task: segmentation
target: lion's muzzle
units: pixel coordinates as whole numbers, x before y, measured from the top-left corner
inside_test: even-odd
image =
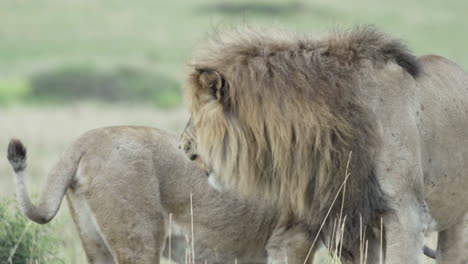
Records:
[[[194,130],[192,124],[192,120],[191,117],[184,130],[184,131],[181,136],[181,142],[179,146],[179,149],[183,150],[186,155],[190,160],[195,161],[196,161],[200,168],[207,172],[207,176],[208,174],[208,170],[206,165],[202,160],[198,154],[197,152],[196,143],[194,139]]]
[[[208,171],[207,167],[197,153],[196,150],[194,142],[186,138],[182,135],[181,143],[179,147],[179,149],[183,150],[189,159],[196,162],[200,168],[201,168],[206,171],[208,176]]]
[[[192,141],[182,139],[182,142],[179,148],[182,149],[190,160],[195,160],[198,158],[198,154],[197,154],[193,144]]]

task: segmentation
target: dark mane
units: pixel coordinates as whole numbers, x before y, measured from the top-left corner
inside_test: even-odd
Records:
[[[396,63],[412,76],[416,78],[420,72],[420,66],[415,57],[402,42],[383,33],[371,26],[361,26],[349,31],[339,31],[322,38],[313,38],[303,35],[295,35],[277,30],[261,30],[249,27],[241,28],[228,32],[219,33],[211,38],[205,45],[201,47],[194,63],[209,64],[215,65],[220,62],[219,57],[225,57],[221,61],[239,60],[239,58],[248,59],[276,56],[281,53],[297,54],[304,53],[315,53],[325,57],[335,55],[337,60],[344,64],[353,64],[357,66],[361,60],[366,59],[376,64],[392,62]],[[210,58],[216,58],[215,61],[210,62]],[[224,56],[218,53],[223,52]],[[220,67],[212,67],[218,69]],[[210,53],[211,55],[205,56]]]

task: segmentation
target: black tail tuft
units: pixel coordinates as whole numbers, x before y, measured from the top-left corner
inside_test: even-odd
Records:
[[[19,172],[24,170],[26,167],[27,152],[26,149],[20,140],[16,139],[11,139],[8,147],[7,156],[8,159],[15,172]]]

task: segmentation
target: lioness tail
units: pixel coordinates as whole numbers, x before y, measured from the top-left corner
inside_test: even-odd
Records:
[[[7,157],[13,169],[17,196],[19,206],[24,215],[30,219],[40,224],[48,223],[56,214],[59,208],[66,190],[70,185],[77,169],[81,155],[81,151],[76,151],[72,149],[65,153],[56,164],[49,174],[45,187],[42,192],[38,206],[32,205],[26,186],[25,179],[25,173],[27,157],[27,152],[25,146],[17,139],[11,139],[7,152]]]

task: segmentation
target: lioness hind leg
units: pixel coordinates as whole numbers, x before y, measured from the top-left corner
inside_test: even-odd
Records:
[[[106,244],[102,235],[96,226],[91,212],[87,206],[86,202],[81,195],[77,195],[72,191],[68,191],[67,196],[66,195],[68,201],[69,209],[75,223],[81,242],[87,258],[88,263],[93,264],[114,264],[113,257]]]
[[[132,264],[160,263],[160,258],[165,236],[165,228],[163,214],[151,215],[143,213],[133,212],[129,214],[119,212],[112,215],[108,215],[108,221],[113,223],[113,226],[108,229],[106,225],[101,225],[101,230],[104,235],[115,260],[119,264],[133,263]]]
[[[438,237],[438,242],[437,246],[436,259],[437,263],[446,264],[457,264],[468,263],[468,215],[466,215],[463,221],[454,225],[448,229],[439,232]]]
[[[81,241],[86,254],[87,260],[89,264],[113,264],[115,263],[112,255],[107,248],[106,244],[101,240],[97,240],[91,237],[84,236],[80,235]]]
[[[100,195],[100,197],[89,197],[88,201],[89,206],[95,217],[96,224],[113,256],[116,263],[121,264],[125,264],[130,263],[134,264],[159,263],[160,259],[160,252],[164,243],[166,226],[164,215],[160,208],[159,197],[157,184],[153,182],[140,179],[130,171],[123,178],[127,178],[136,179],[132,183],[133,188],[129,188],[126,181],[119,181],[118,173],[115,179],[109,176],[106,177],[109,181],[104,184],[98,182],[98,178],[94,180],[93,187],[97,189],[90,193],[93,195]],[[150,207],[152,210],[145,209]],[[149,173],[143,175],[152,175]]]

